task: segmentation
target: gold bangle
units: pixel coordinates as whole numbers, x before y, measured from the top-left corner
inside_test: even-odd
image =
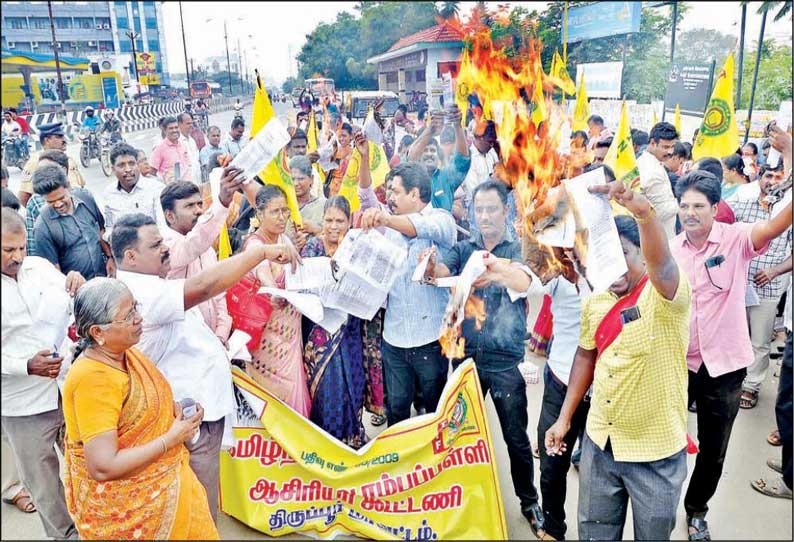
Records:
[[[638,224],[646,224],[655,218],[656,214],[655,208],[652,206],[650,206],[650,210],[646,217],[641,217],[634,215],[634,217]]]

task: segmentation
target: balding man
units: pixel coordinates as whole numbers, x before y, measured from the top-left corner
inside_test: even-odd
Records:
[[[26,257],[26,230],[24,220],[10,208],[2,208],[1,261],[2,277],[2,378],[2,426],[16,459],[19,477],[32,496],[47,536],[56,539],[77,539],[77,532],[67,509],[55,445],[59,431],[64,422],[57,383],[64,357],[58,352],[67,352],[66,328],[68,321],[58,317],[70,313],[70,299],[85,281],[79,273],[71,272],[65,276],[46,259],[34,256]]]

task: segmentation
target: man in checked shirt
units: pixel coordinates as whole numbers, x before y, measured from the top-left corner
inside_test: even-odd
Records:
[[[757,404],[760,388],[766,376],[769,365],[771,343],[777,306],[786,286],[792,266],[792,229],[788,228],[787,232],[771,241],[767,252],[751,261],[748,276],[748,288],[752,288],[757,295],[758,303],[747,307],[747,315],[754,358],[753,363],[748,367],[739,406],[745,409],[753,408]],[[752,223],[770,219],[772,213],[763,201],[771,188],[783,180],[783,166],[781,162],[778,167],[773,169],[765,165],[761,168],[758,184],[761,191],[760,196],[756,199],[740,201],[734,204],[734,211],[737,222]]]

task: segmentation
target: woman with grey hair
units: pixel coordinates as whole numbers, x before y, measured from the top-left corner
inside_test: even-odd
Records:
[[[194,437],[203,417],[203,409],[198,404],[194,415],[185,418],[179,404],[174,402],[170,386],[155,365],[136,346],[142,334],[142,320],[135,300],[123,282],[110,278],[95,278],[84,285],[75,297],[74,308],[76,330],[80,338],[75,354],[76,360],[68,372],[63,392],[63,408],[66,425],[66,471],[64,483],[67,505],[82,539],[218,539],[218,533],[211,516],[205,490],[189,466],[189,454],[184,443]]]
[[[326,201],[324,196],[315,196],[312,189],[314,181],[311,161],[305,156],[299,155],[291,158],[289,162],[290,174],[292,178],[299,210],[302,220],[302,225],[297,227],[293,237],[298,251],[302,250],[308,240],[321,233],[322,227],[324,206]]]

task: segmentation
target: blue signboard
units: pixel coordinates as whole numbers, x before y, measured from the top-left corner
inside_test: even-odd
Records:
[[[102,77],[102,87],[104,99],[105,108],[116,108],[120,107],[119,97],[116,78],[114,77]]]
[[[571,8],[568,15],[568,43],[640,31],[641,9],[641,2],[598,2],[587,6]]]

